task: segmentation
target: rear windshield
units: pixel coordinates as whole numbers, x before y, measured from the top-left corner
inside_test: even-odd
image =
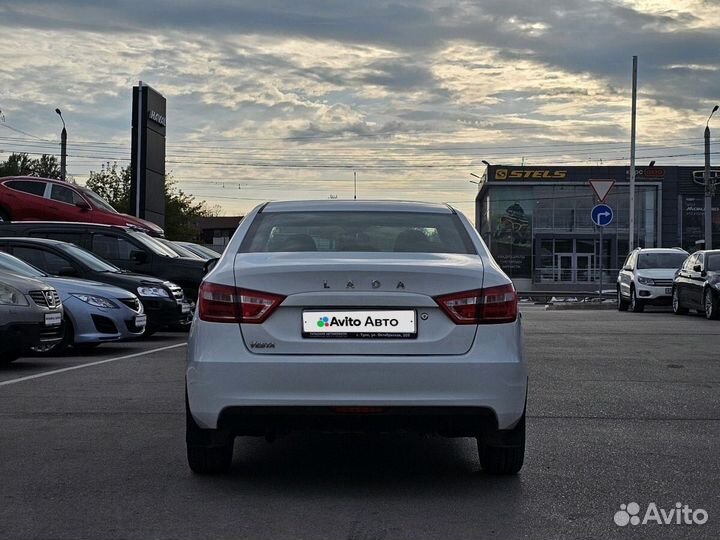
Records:
[[[639,269],[645,269],[660,268],[675,269],[680,268],[687,257],[687,254],[683,253],[640,253],[638,258],[637,267]]]
[[[323,211],[319,212],[269,212],[256,217],[240,248],[241,252],[385,252],[476,254],[476,250],[458,217],[452,214],[403,212]]]

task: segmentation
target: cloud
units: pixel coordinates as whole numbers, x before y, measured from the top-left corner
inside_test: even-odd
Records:
[[[168,96],[168,160],[174,174],[203,197],[213,195],[230,209],[244,209],[249,203],[207,183],[232,176],[245,186],[239,192],[280,199],[289,195],[284,177],[293,178],[293,196],[322,196],[344,184],[348,166],[357,167],[367,187],[377,191],[377,196],[471,198],[474,194],[466,176],[484,158],[515,162],[533,152],[537,160],[611,158],[623,153],[590,146],[573,149],[572,145],[617,142],[628,138],[630,65],[632,54],[640,56],[639,137],[647,144],[663,139],[678,139],[676,151],[707,116],[707,110],[720,95],[720,71],[718,67],[720,4],[698,0],[602,0],[551,0],[540,2],[513,0],[367,0],[362,2],[190,0],[125,0],[109,3],[81,0],[5,0],[0,9],[0,104],[8,123],[53,143],[0,140],[2,150],[56,150],[58,123],[53,108],[63,108],[75,150],[69,168],[80,177],[103,158],[128,158],[131,86],[143,79]],[[84,140],[103,144],[82,146]]]

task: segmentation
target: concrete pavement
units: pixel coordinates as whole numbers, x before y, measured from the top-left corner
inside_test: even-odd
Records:
[[[262,440],[237,439],[234,467],[227,477],[196,477],[187,468],[184,455],[183,346],[127,358],[142,349],[157,349],[181,343],[186,336],[166,334],[145,342],[102,348],[80,358],[21,362],[0,370],[0,382],[114,358],[122,359],[0,386],[0,538],[24,539],[267,538],[371,540],[489,538],[713,538],[720,533],[718,446],[720,431],[720,322],[663,313],[549,312],[530,306],[523,308],[530,377],[527,461],[519,477],[495,478],[481,473],[473,440],[393,436],[294,435],[271,444]],[[632,501],[670,509],[678,501],[709,512],[706,525],[614,525],[613,514]]]

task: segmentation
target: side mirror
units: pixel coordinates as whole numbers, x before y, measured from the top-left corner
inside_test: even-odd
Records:
[[[207,275],[217,264],[219,260],[219,258],[213,258],[206,261],[205,262],[203,266],[204,274],[205,275]]]
[[[91,208],[89,204],[85,201],[84,200],[80,200],[75,203],[75,206],[85,211],[90,210]]]
[[[696,272],[701,272],[701,265],[697,264],[693,266],[693,271]]]
[[[77,271],[73,268],[69,266],[65,267],[63,267],[58,270],[57,274],[58,276],[69,277],[74,277],[78,275]]]
[[[148,257],[147,252],[140,250],[132,250],[129,255],[131,260],[139,264],[142,264],[146,262]]]

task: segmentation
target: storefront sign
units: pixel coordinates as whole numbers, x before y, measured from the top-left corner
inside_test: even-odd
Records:
[[[495,171],[494,180],[554,180],[565,179],[567,176],[567,170],[543,169],[514,169],[500,168]]]
[[[693,180],[696,184],[704,186],[705,185],[704,176],[704,170],[697,170],[692,172]],[[710,170],[710,174],[711,184],[717,184],[720,179],[720,170],[714,169],[716,170]]]
[[[665,169],[661,167],[641,167],[635,169],[636,177],[651,178],[665,178]]]

